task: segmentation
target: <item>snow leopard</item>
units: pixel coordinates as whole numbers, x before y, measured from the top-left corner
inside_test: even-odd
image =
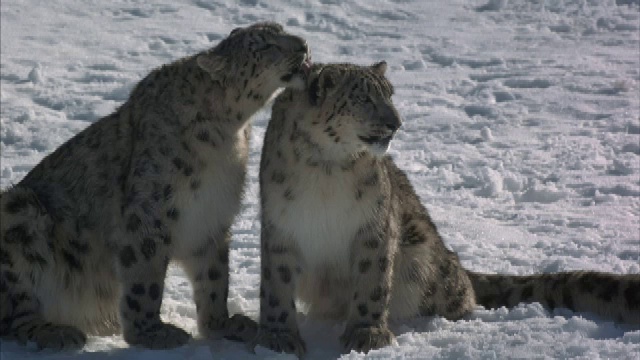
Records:
[[[0,336],[24,342],[34,342],[39,348],[68,349],[84,347],[88,334],[111,334],[121,331],[127,344],[151,348],[171,348],[185,344],[192,337],[186,331],[161,319],[160,312],[168,263],[174,262],[184,269],[193,288],[199,334],[208,338],[225,336],[239,340],[255,336],[256,322],[240,314],[229,317],[228,307],[230,227],[240,207],[248,155],[251,117],[283,87],[303,87],[310,56],[306,40],[288,33],[278,23],[264,22],[234,30],[214,47],[154,69],[134,87],[128,99],[111,114],[94,122],[43,159],[18,183],[2,192],[0,202]]]
[[[580,312],[591,312],[617,321],[640,324],[640,274],[614,274],[589,271],[580,271],[520,276],[476,273],[463,268],[458,256],[446,246],[427,210],[420,200],[407,176],[386,153],[392,139],[402,124],[401,118],[392,101],[393,86],[385,76],[387,63],[380,62],[369,66],[346,64],[314,64],[305,89],[287,89],[276,99],[265,136],[259,174],[261,203],[261,259],[260,312],[258,334],[249,346],[261,345],[273,350],[302,356],[306,351],[296,318],[298,307],[305,306],[309,318],[334,319],[347,322],[340,341],[346,351],[365,352],[392,344],[395,338],[388,325],[390,320],[399,320],[420,316],[439,316],[449,319],[461,319],[479,305],[492,308],[503,306],[512,307],[521,302],[538,302],[549,308],[564,307]]]

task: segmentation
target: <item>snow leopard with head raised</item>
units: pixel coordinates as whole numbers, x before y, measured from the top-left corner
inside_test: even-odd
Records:
[[[386,63],[381,62],[370,66],[343,64],[314,65],[305,90],[286,89],[276,100],[265,137],[260,169],[261,205],[262,212],[260,314],[258,335],[251,344],[300,355],[305,353],[305,344],[300,335],[296,318],[297,301],[304,303],[310,317],[346,319],[346,329],[340,338],[345,350],[367,351],[392,344],[394,337],[388,326],[389,319],[436,315],[456,320],[472,311],[476,304],[488,307],[513,306],[520,302],[539,302],[549,308],[562,307],[599,314],[620,322],[640,324],[640,274],[612,274],[582,271],[524,276],[478,274],[463,268],[457,255],[446,247],[437,229],[406,176],[385,153],[393,136],[401,125],[401,119],[392,102],[393,87],[385,77]]]
[[[247,27],[235,29],[214,48],[155,69],[136,85],[127,101],[113,113],[99,120],[69,140],[35,166],[20,182],[2,193],[0,203],[0,335],[24,342],[32,341],[42,348],[64,348],[83,347],[87,333],[104,334],[122,330],[125,342],[151,348],[169,348],[185,344],[191,337],[187,332],[160,319],[160,310],[168,261],[175,261],[184,268],[193,286],[200,334],[206,337],[223,335],[244,340],[255,335],[255,322],[241,315],[230,317],[227,309],[230,227],[239,209],[245,177],[251,116],[265,105],[280,87],[303,86],[309,58],[307,41],[284,31],[277,23],[258,23]]]

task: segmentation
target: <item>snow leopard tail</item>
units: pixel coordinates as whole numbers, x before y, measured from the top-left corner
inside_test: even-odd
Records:
[[[615,274],[590,271],[578,271],[518,276],[514,275],[484,274],[467,271],[472,283],[476,296],[476,303],[488,308],[504,307],[512,307],[522,302],[538,302],[549,309],[560,308],[567,308],[577,312],[590,312],[618,322],[634,324],[640,324],[640,274]]]

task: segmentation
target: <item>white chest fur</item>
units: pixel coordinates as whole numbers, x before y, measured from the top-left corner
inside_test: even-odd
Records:
[[[280,194],[274,193],[265,205],[272,216],[268,216],[276,225],[296,242],[300,250],[303,261],[309,270],[327,267],[336,267],[343,271],[348,271],[353,241],[358,230],[366,223],[371,215],[371,200],[364,198],[356,201],[356,188],[353,178],[346,173],[336,174],[329,176],[312,168],[305,167],[296,174],[289,185],[291,190],[292,199],[286,199]],[[282,187],[276,187],[271,185],[274,192],[281,192]]]
[[[238,141],[232,148],[199,153],[206,161],[206,165],[195,177],[200,184],[195,190],[191,184],[191,180],[177,183],[174,201],[174,205],[179,211],[179,219],[172,227],[172,237],[174,241],[175,253],[178,258],[187,255],[202,245],[209,238],[213,238],[217,241],[221,241],[225,230],[230,226],[240,207],[247,156],[247,144],[241,130]]]

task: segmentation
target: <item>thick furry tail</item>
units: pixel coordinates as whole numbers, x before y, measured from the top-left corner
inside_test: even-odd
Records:
[[[521,276],[493,274],[483,274],[467,271],[475,291],[477,304],[490,308],[494,308],[502,306],[512,307],[522,302],[538,302],[549,309],[560,308],[567,308],[577,312],[591,312],[615,321],[633,324],[640,324],[640,274],[614,274],[589,271],[582,271],[529,275]]]

